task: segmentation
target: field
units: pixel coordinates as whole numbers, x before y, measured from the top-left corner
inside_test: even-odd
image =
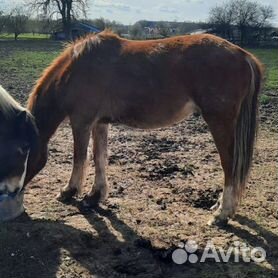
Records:
[[[273,90],[277,90],[278,86],[278,58],[277,49],[247,49],[259,58],[264,63],[266,71],[266,78],[265,89],[266,91]]]
[[[17,40],[44,40],[49,39],[50,35],[48,34],[43,34],[33,33],[35,34],[29,33],[23,33],[18,35]],[[0,40],[14,40],[14,34],[6,33],[1,33],[0,36]]]
[[[108,176],[110,187],[109,198],[105,204],[95,211],[79,210],[78,202],[82,196],[72,203],[65,205],[54,199],[60,188],[66,184],[70,176],[72,157],[72,140],[70,127],[67,121],[62,124],[50,143],[48,164],[33,180],[26,189],[25,200],[26,214],[9,223],[0,223],[0,278],[26,278],[43,277],[47,278],[132,277],[195,277],[229,277],[233,278],[256,277],[278,277],[278,213],[277,208],[278,112],[278,49],[249,49],[265,63],[267,76],[261,97],[260,114],[260,127],[252,172],[243,201],[234,220],[230,221],[227,227],[208,227],[206,223],[211,213],[209,209],[216,201],[222,186],[223,177],[217,152],[207,126],[200,116],[195,115],[188,120],[171,128],[166,128],[153,131],[139,131],[120,126],[110,127]],[[18,100],[24,105],[33,85],[40,73],[62,49],[61,43],[39,40],[35,41],[0,41],[0,83]],[[222,248],[226,251],[238,241],[250,248],[261,247],[266,250],[266,260],[260,263],[245,262],[240,252],[239,262],[234,262],[237,255],[235,251],[228,263],[216,263],[213,259],[195,263],[174,264],[170,256],[179,243],[194,239],[198,245],[196,253],[200,257],[208,241],[212,240],[217,249]],[[89,189],[93,181],[93,167],[89,167],[84,193]],[[91,151],[89,166],[93,166]]]

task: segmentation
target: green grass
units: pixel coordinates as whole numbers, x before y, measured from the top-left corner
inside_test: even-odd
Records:
[[[247,50],[254,54],[257,58],[259,58],[261,62],[265,65],[266,73],[266,78],[264,88],[267,91],[277,91],[278,89],[278,49],[249,49]]]
[[[36,34],[28,33],[23,33],[18,36],[18,40],[40,40],[49,39],[50,37],[50,35],[48,34],[40,34],[34,33]],[[0,39],[9,40],[14,40],[14,34],[2,33],[0,35]]]
[[[263,104],[267,104],[271,101],[271,97],[265,94],[262,94],[260,97],[260,102]]]
[[[25,51],[15,51],[12,56],[7,57],[6,59],[2,60],[1,65],[7,67],[12,71],[13,71],[22,77],[22,78],[31,77],[32,79],[37,78],[44,68],[48,66],[53,59],[57,56],[59,52],[57,51],[50,52],[40,51],[33,52]]]
[[[5,41],[0,44],[0,67],[4,69],[18,80],[24,81],[29,80],[33,81],[38,78],[41,73],[51,62],[60,53],[62,46],[60,42],[55,42],[47,40],[42,41],[38,40],[39,41]]]
[[[16,38],[19,40],[45,40],[50,38],[50,35],[48,34],[42,34],[22,33]],[[14,40],[14,34],[2,33],[0,35],[0,39],[5,40]]]

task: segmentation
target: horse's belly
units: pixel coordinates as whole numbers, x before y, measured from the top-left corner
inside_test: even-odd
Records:
[[[194,102],[189,100],[183,104],[185,105],[180,105],[177,107],[171,105],[167,106],[148,107],[148,108],[144,107],[140,113],[140,109],[136,109],[128,113],[123,117],[119,117],[116,122],[132,127],[146,129],[158,128],[163,127],[170,126],[183,120],[188,117],[197,110],[197,108]]]

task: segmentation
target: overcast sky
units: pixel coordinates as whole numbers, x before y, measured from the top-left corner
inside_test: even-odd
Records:
[[[90,17],[102,17],[119,21],[125,23],[133,23],[138,20],[142,19],[155,20],[165,20],[188,21],[203,21],[207,19],[210,8],[218,4],[222,4],[224,0],[139,0],[135,1],[127,0],[90,0],[90,11],[89,13]],[[275,11],[278,11],[278,0],[258,0],[257,2],[264,5],[272,5]],[[278,26],[278,18],[276,14],[274,21]]]
[[[210,8],[215,6],[215,5],[223,3],[223,0],[136,0],[138,1],[130,0],[88,0],[89,4],[88,18],[94,18],[103,17],[111,20],[115,20],[127,24],[132,24],[141,19],[153,20],[186,21],[203,21],[207,19]],[[278,27],[278,0],[257,0],[258,3],[265,5],[272,5],[272,6],[276,12],[276,16],[273,22]],[[22,3],[25,0],[0,0],[0,10],[4,8]]]

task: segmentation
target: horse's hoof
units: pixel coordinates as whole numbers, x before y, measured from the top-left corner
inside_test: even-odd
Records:
[[[65,190],[61,190],[59,194],[58,194],[56,198],[57,198],[58,201],[63,202],[67,202],[71,201],[74,196],[78,193],[76,188],[72,188]]]
[[[215,204],[209,208],[211,209],[209,210],[216,210],[220,208],[222,201],[223,197],[223,193],[220,193],[219,197]]]
[[[218,209],[220,205],[219,202],[217,202],[212,206],[211,205],[210,210],[214,210]]]
[[[228,222],[228,218],[220,218],[219,216],[217,217],[218,216],[213,216],[207,223],[207,225],[212,226],[224,227],[227,226]]]
[[[94,194],[92,195],[87,195],[83,198],[82,202],[82,206],[85,208],[97,208],[102,199],[101,197],[101,193],[99,192],[94,192]]]

